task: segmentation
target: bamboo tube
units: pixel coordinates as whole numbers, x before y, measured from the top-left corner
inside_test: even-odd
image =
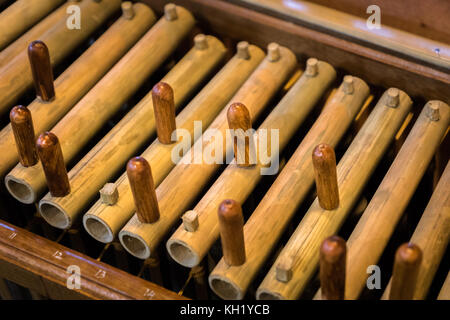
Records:
[[[35,141],[35,135],[31,113],[27,107],[21,106],[16,106],[11,110],[10,115],[10,120],[12,129],[15,139],[17,150],[19,157],[20,164],[25,167],[31,166],[35,165],[38,161],[38,157],[36,152]]]
[[[214,118],[241,86],[264,57],[264,53],[258,48],[245,42],[240,42],[238,46],[238,52],[226,65],[179,114],[176,119],[177,128],[188,131],[187,137],[183,136],[181,142],[190,146],[198,139],[201,133],[195,126],[195,121],[202,121],[202,126],[208,127]],[[97,240],[106,243],[111,242],[123,226],[133,216],[134,205],[128,181],[124,173],[115,183],[120,196],[116,204],[112,206],[105,205],[99,201],[83,216],[83,224],[88,233]],[[142,155],[151,165],[154,177],[155,185],[158,186],[168,173],[176,164],[172,158],[172,154],[177,144],[163,145],[156,139]]]
[[[319,263],[319,251],[320,245],[325,238],[336,233],[355,204],[365,184],[390,144],[412,104],[410,98],[402,91],[391,88],[385,92],[340,161],[337,168],[340,197],[340,206],[334,210],[323,210],[316,199],[305,215],[257,290],[257,299],[294,299],[299,296],[314,273]],[[277,280],[275,271],[278,263],[284,257],[289,257],[293,259],[292,279],[288,282],[281,282]],[[398,91],[399,95],[398,105],[389,107],[390,96],[393,91]],[[347,283],[350,275],[346,272]],[[347,267],[350,261],[347,257]]]
[[[30,42],[40,38],[44,34],[51,29],[60,21],[67,18],[67,14],[66,12],[68,7],[74,3],[67,1],[66,2],[43,19],[20,37],[11,43],[6,47],[2,50],[0,50],[0,69],[12,60],[18,55],[24,51],[25,51]]]
[[[156,20],[154,13],[146,6],[142,4],[134,4],[133,8],[135,15],[131,21],[121,17],[96,41],[62,74],[56,79],[55,84],[56,97],[53,101],[45,103],[38,99],[32,102],[28,107],[33,117],[33,121],[36,134],[49,129],[77,103],[90,89],[138,40],[150,27]],[[10,124],[0,132],[0,152],[2,156],[0,160],[0,178],[4,176],[18,161],[18,156],[15,150],[13,133]]]
[[[422,263],[417,280],[417,284],[414,293],[413,299],[417,300],[421,300],[425,299],[435,274],[444,255],[450,238],[450,195],[448,191],[450,188],[450,161],[446,167],[432,196],[409,242],[414,243],[422,249],[423,256]],[[389,298],[392,278],[383,295],[383,299]]]
[[[418,246],[412,243],[405,243],[398,248],[395,257],[392,280],[392,284],[389,299],[392,300],[411,300],[414,294],[419,270],[421,266],[422,258],[422,251]]]
[[[243,219],[242,209],[239,203],[230,199],[226,199],[218,206],[218,221],[224,259],[227,264],[231,266],[237,266],[243,264],[245,261],[245,248],[243,232],[244,218]]]
[[[247,260],[242,266],[230,268],[221,260],[210,275],[209,280],[210,286],[216,294],[225,299],[243,299],[251,282],[259,271],[283,232],[298,207],[314,183],[314,174],[311,154],[315,146],[322,142],[334,146],[338,143],[369,95],[369,87],[360,78],[352,77],[353,92],[351,94],[345,93],[343,83],[325,106],[320,115],[258,206],[244,226],[244,232]],[[302,96],[309,96],[311,90],[308,88],[298,91],[298,98],[294,93],[295,85],[291,90],[294,103],[299,103],[303,101]],[[290,268],[290,256],[285,259],[286,271]],[[276,220],[273,217],[273,212],[277,212]],[[304,108],[295,107],[296,112]]]
[[[4,48],[28,29],[64,2],[64,0],[50,0],[46,1],[36,0],[18,0],[11,5],[0,14],[0,51]]]
[[[49,223],[53,215],[62,215],[67,222],[71,225],[100,188],[129,160],[143,143],[155,133],[155,117],[152,100],[153,91],[151,91],[90,151],[80,160],[69,173],[72,190],[71,194],[63,198],[56,198],[46,195],[40,202],[40,209],[42,214],[48,217]],[[173,86],[176,107],[179,108],[186,99],[202,82],[221,61],[224,56],[225,49],[222,43],[214,37],[210,36],[204,38],[209,49],[199,50],[194,47],[180,61],[162,80]],[[69,225],[55,225],[54,227],[65,228]],[[121,191],[118,197],[122,197]]]
[[[125,249],[138,258],[145,259],[158,245],[169,229],[177,220],[206,184],[211,176],[219,169],[221,164],[216,162],[222,162],[232,149],[232,145],[222,143],[222,149],[216,152],[216,161],[207,164],[202,158],[202,150],[214,149],[214,139],[207,139],[203,136],[194,145],[189,152],[185,155],[157,189],[157,195],[161,214],[164,218],[153,224],[140,224],[135,215],[131,218],[119,234],[119,238]],[[257,118],[264,109],[270,100],[283,84],[293,70],[296,62],[296,58],[291,51],[283,47],[279,47],[280,58],[276,61],[271,61],[267,58],[260,64],[247,81],[233,97],[229,104],[238,101],[245,105],[253,118]],[[228,106],[216,118],[207,130],[221,136],[217,139],[222,139],[225,135],[227,127],[227,114]]]
[[[320,248],[320,280],[322,291],[322,300],[343,300],[345,296],[345,279],[346,257],[346,241],[337,236],[331,236],[324,240]]]
[[[366,270],[368,266],[376,264],[415,190],[430,162],[448,127],[450,120],[450,109],[448,105],[439,101],[431,101],[426,104],[397,156],[348,240],[347,293],[348,299],[357,299],[366,282],[367,276]]]
[[[170,144],[176,142],[171,140],[171,135],[176,129],[175,117],[175,113],[174,94],[172,88],[168,84],[164,82],[160,82],[153,87],[152,92],[152,97],[156,127],[158,139],[161,143],[166,144]]]
[[[322,143],[317,146],[313,151],[312,158],[313,165],[314,167],[317,195],[319,203],[323,209],[332,210],[339,206],[339,195],[337,182],[336,163],[336,157],[333,148],[326,144]]]
[[[441,289],[437,298],[437,300],[450,300],[450,272],[449,272]]]
[[[203,258],[217,239],[219,235],[218,221],[216,212],[219,205],[223,199],[232,199],[241,203],[245,201],[262,177],[262,170],[268,166],[261,162],[251,167],[240,167],[235,161],[230,164],[198,203],[193,210],[198,216],[198,228],[193,232],[189,232],[181,225],[167,242],[167,248],[172,258],[183,266],[190,267],[197,265]],[[330,65],[324,62],[318,62],[318,72],[312,77],[306,72],[290,90],[287,95],[273,110],[258,129],[258,135],[264,135],[268,137],[267,144],[254,143],[260,145],[259,154],[263,151],[273,159],[269,162],[273,163],[300,125],[334,79],[335,71]],[[276,145],[272,147],[271,129],[277,130],[278,138],[272,142]],[[358,107],[360,107],[365,98],[363,92],[363,96]],[[340,96],[347,101],[353,99]],[[244,127],[249,125],[243,123]]]
[[[76,154],[114,113],[119,109],[121,105],[131,97],[142,84],[176,48],[178,44],[194,25],[194,19],[189,11],[181,7],[177,7],[178,16],[177,20],[169,21],[163,16],[141,39],[59,122],[52,130],[60,139],[65,161],[71,161]],[[17,165],[8,175],[5,180],[8,185],[8,189],[15,198],[24,203],[33,203],[45,190],[45,179],[39,165],[26,168]]]
[[[120,6],[120,0],[113,0],[97,2],[90,0],[84,0],[79,2],[80,12],[81,28],[72,30],[67,27],[66,22],[67,17],[61,19],[49,30],[38,38],[48,46],[52,65],[56,65],[60,62],[75,48],[80,44],[114,13]],[[0,114],[8,109],[32,84],[32,74],[27,59],[27,52],[24,50],[0,70],[0,95],[2,98],[0,101]]]
[[[45,132],[38,137],[36,144],[37,153],[40,159],[47,182],[47,185],[51,194],[55,197],[61,197],[70,193],[70,186],[67,173],[61,148],[59,141],[56,135],[50,132]]]
[[[28,55],[32,72],[36,93],[37,96],[42,100],[46,102],[50,101],[55,98],[55,94],[53,81],[53,71],[51,65],[49,53],[47,46],[41,41],[38,40],[31,43],[28,48]]]

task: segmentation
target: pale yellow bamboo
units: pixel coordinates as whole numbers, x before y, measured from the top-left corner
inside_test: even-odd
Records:
[[[95,196],[97,192],[134,154],[141,145],[155,133],[155,118],[152,100],[152,92],[150,91],[115,127],[69,171],[69,181],[71,188],[71,193],[64,197],[53,197],[49,192],[39,203],[39,208],[42,215],[53,226],[63,229],[69,228],[84,208]],[[179,108],[186,99],[223,59],[226,51],[225,47],[216,37],[200,35],[195,38],[203,41],[197,41],[196,46],[187,53],[161,81],[165,82],[172,87],[174,94],[175,107]],[[201,50],[196,47],[201,42],[208,47]]]
[[[417,279],[416,286],[413,297],[416,301],[425,299],[435,274],[444,255],[450,238],[450,161],[446,167],[432,196],[409,242],[413,243],[420,247],[423,255],[421,265]],[[388,299],[391,287],[392,277],[391,279],[381,299]]]
[[[229,267],[222,259],[210,275],[209,280],[210,286],[214,292],[224,299],[242,299],[245,295],[247,289],[265,261],[298,207],[314,183],[314,174],[311,154],[317,144],[324,143],[335,146],[340,140],[368,97],[369,93],[369,88],[365,82],[355,77],[346,76],[344,82],[325,106],[319,117],[292,156],[281,173],[244,226],[244,234],[247,257],[247,261],[239,267]],[[347,90],[347,83],[351,80],[351,90]],[[273,213],[276,212],[276,219]]]
[[[405,209],[443,137],[450,123],[450,107],[445,103],[438,101],[430,101],[425,106],[415,123],[401,149],[351,235],[347,242],[348,248],[346,295],[347,299],[357,299],[366,282],[367,276],[366,269],[371,265],[375,265],[380,257]]]
[[[133,255],[142,259],[148,258],[150,254],[158,245],[169,229],[186,209],[221,165],[217,160],[210,163],[203,161],[201,150],[214,150],[215,139],[206,139],[204,134],[191,149],[195,152],[188,152],[160,185],[157,189],[157,195],[160,209],[161,217],[155,224],[140,224],[135,214],[119,233],[119,238],[123,246]],[[296,64],[296,59],[292,52],[286,48],[280,47],[275,50],[272,43],[269,47],[269,52],[278,51],[279,59],[273,59],[273,54],[269,54],[235,95],[225,109],[224,108],[207,130],[215,130],[221,134],[217,141],[225,136],[227,125],[227,110],[229,105],[235,102],[243,103],[248,109],[252,118],[256,119],[274,95],[287,79]],[[232,145],[222,142],[222,150],[218,149],[222,154],[215,155],[222,162],[232,149]]]
[[[219,227],[217,211],[220,204],[224,199],[231,199],[243,204],[251,192],[256,186],[262,177],[261,170],[265,165],[261,163],[248,167],[241,167],[234,161],[226,169],[197,204],[193,210],[198,216],[198,228],[193,232],[186,231],[182,224],[167,242],[167,250],[173,259],[184,266],[192,268],[200,263],[219,236]],[[260,126],[258,131],[266,131],[268,138],[271,134],[270,129],[278,130],[278,142],[268,139],[267,154],[271,154],[273,158],[279,156],[279,154],[335,78],[336,73],[332,66],[324,62],[310,58],[309,62],[315,61],[316,74],[312,76],[305,72]],[[364,85],[366,90],[357,90],[363,94],[356,96],[361,97],[359,105],[360,107],[368,93],[368,88]],[[278,143],[277,150],[270,150],[271,142]],[[258,143],[255,143],[258,149],[264,147]],[[347,101],[352,99],[344,96]],[[273,173],[277,173],[278,167]]]
[[[76,154],[114,113],[118,110],[123,103],[129,99],[144,82],[176,48],[179,43],[188,33],[193,26],[195,21],[190,12],[181,7],[177,7],[177,19],[168,20],[165,16],[161,18],[141,39],[66,115],[51,131],[59,138],[66,163],[70,161]],[[17,199],[25,203],[33,203],[46,190],[45,177],[40,164],[25,168],[19,164],[5,178],[9,192]],[[9,181],[14,181],[13,185]]]
[[[322,209],[316,199],[305,215],[257,290],[257,299],[297,299],[318,267],[319,259],[319,248],[324,239],[335,234],[358,199],[362,189],[400,127],[410,108],[412,103],[409,97],[402,91],[390,88],[381,98],[337,166],[340,201],[339,208],[332,210]],[[279,262],[285,259],[292,259],[291,273],[293,278],[286,282],[279,281],[276,276],[276,270]]]
[[[181,144],[186,138],[190,147],[201,134],[194,129],[194,121],[201,121],[202,126],[208,127],[214,118],[241,86],[264,57],[263,51],[255,46],[244,43],[238,43],[238,52],[226,65],[179,114],[176,119],[177,128],[186,130],[190,134],[179,136]],[[119,231],[132,216],[134,212],[134,204],[129,182],[125,172],[115,183],[120,195],[115,205],[106,205],[99,200],[83,217],[83,224],[88,233],[97,240],[106,243],[113,241]],[[176,164],[171,158],[172,152],[178,144],[165,145],[156,140],[141,154],[150,164],[155,185],[158,186]]]
[[[18,0],[0,13],[0,50],[1,50],[27,30],[57,7],[62,4],[65,0],[48,0],[44,1],[40,0]]]
[[[6,64],[13,59],[23,51],[26,51],[28,45],[33,41],[40,38],[45,32],[49,30],[61,20],[67,18],[66,10],[72,3],[68,1],[51,13],[41,21],[34,26],[20,37],[11,43],[5,48],[0,52],[0,69]]]
[[[450,272],[449,272],[443,285],[441,289],[437,298],[437,300],[450,300]]]
[[[133,5],[135,16],[130,20],[121,17],[72,64],[55,81],[55,98],[49,102],[44,102],[40,99],[35,99],[28,107],[32,114],[36,136],[49,129],[73,107],[141,37],[157,19],[151,9],[143,4],[138,3]],[[14,136],[9,123],[0,133],[0,174],[1,179],[18,161],[18,156],[15,147]]]
[[[69,29],[66,24],[66,18],[61,19],[50,29],[38,38],[47,45],[50,54],[51,64],[56,65],[64,59],[75,48],[86,39],[114,13],[120,8],[121,0],[113,0],[96,2],[91,0],[84,0],[76,4],[80,7],[81,17],[80,29]],[[27,51],[23,50],[14,59],[8,62],[0,71],[0,102],[0,114],[6,112],[31,85],[33,80],[29,64]]]

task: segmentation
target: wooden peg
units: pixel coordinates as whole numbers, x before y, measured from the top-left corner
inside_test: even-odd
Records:
[[[164,10],[164,16],[166,20],[171,21],[176,20],[178,17],[176,5],[172,3],[168,3],[170,4],[165,5]]]
[[[267,53],[267,57],[270,62],[275,62],[279,60],[281,56],[280,55],[280,51],[279,46],[278,44],[273,42],[268,45]]]
[[[137,216],[141,223],[153,223],[158,221],[160,214],[155,189],[154,183],[150,166],[146,160],[142,157],[134,157],[127,163],[127,174],[135,203]]]
[[[393,108],[397,107],[399,104],[399,90],[395,88],[389,88],[387,92],[387,106]]]
[[[331,210],[336,209],[339,205],[339,195],[337,182],[336,161],[335,154],[333,148],[326,144],[319,144],[313,151],[312,157],[315,175],[317,194],[320,206],[326,210]]]
[[[224,260],[229,266],[238,266],[243,264],[246,259],[244,238],[243,231],[243,227],[244,221],[242,211],[240,204],[233,200],[227,199],[222,202],[219,206],[218,213],[219,227]]]
[[[171,144],[175,142],[171,138],[172,133],[176,130],[175,111],[174,94],[172,89],[170,85],[164,82],[159,82],[153,87],[152,92],[152,96],[154,111],[156,126],[157,133],[159,141],[164,144]]]
[[[279,261],[276,266],[276,278],[278,281],[286,283],[290,281],[292,277],[292,268],[293,260],[291,256],[285,256],[287,255],[280,257]]]
[[[310,77],[315,77],[318,73],[318,60],[315,58],[309,58],[306,63],[306,67],[305,74]]]
[[[134,18],[135,14],[133,7],[133,3],[129,1],[126,1],[121,4],[121,5],[123,17],[127,20],[130,20]]]
[[[247,60],[250,59],[249,47],[249,43],[246,41],[242,41],[237,44],[237,56],[241,59]]]
[[[246,132],[252,128],[251,119],[250,114],[246,106],[240,103],[233,103],[228,109],[227,113],[227,117],[229,128],[235,131],[233,133],[234,155],[237,165],[243,167],[247,167],[252,165],[256,163],[254,155],[253,140],[252,136],[247,135]]]
[[[182,219],[185,230],[189,232],[194,232],[198,229],[199,225],[198,218],[198,213],[193,210],[188,210],[182,217]]]
[[[194,47],[198,50],[206,50],[208,47],[207,37],[203,34],[199,34],[194,37]]]
[[[39,97],[44,101],[51,101],[55,96],[54,86],[53,79],[53,73],[48,49],[44,42],[38,40],[31,43],[28,48],[28,55],[29,59],[35,86],[36,94]]]
[[[113,205],[117,203],[119,195],[118,192],[116,184],[112,183],[106,183],[103,188],[99,191],[101,200],[103,204],[109,205]]]
[[[337,236],[332,236],[325,239],[322,244],[320,250],[320,276],[322,300],[344,300],[345,296],[346,252],[346,241]]]
[[[15,107],[11,109],[10,116],[11,126],[14,136],[19,157],[19,160],[22,166],[27,167],[35,165],[38,161],[35,142],[35,134],[32,119],[31,113],[27,107],[20,105]]]
[[[48,188],[52,196],[57,197],[62,197],[68,195],[70,192],[70,186],[66,168],[60,144],[56,135],[50,132],[45,132],[38,137],[36,145],[39,158],[40,158],[46,179]]]
[[[418,246],[412,243],[403,243],[397,250],[395,257],[390,296],[390,300],[412,300],[414,293],[417,279],[422,259],[422,251]]]

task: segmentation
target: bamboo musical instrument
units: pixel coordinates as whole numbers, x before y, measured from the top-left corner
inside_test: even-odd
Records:
[[[197,265],[203,258],[217,239],[219,235],[218,221],[216,212],[219,205],[223,199],[232,199],[242,204],[262,178],[262,170],[269,166],[261,161],[253,166],[241,166],[234,160],[224,171],[193,209],[197,213],[199,226],[195,232],[187,232],[182,224],[167,242],[167,248],[172,258],[184,266],[191,267]],[[264,134],[267,138],[266,143],[254,143],[259,146],[259,156],[262,151],[272,159],[268,162],[273,163],[300,125],[335,78],[335,70],[327,63],[312,58],[307,61],[318,68],[313,76],[308,73],[311,67],[307,67],[303,75],[291,89],[288,94],[273,110],[258,129],[258,140]],[[271,129],[276,129],[279,139],[273,141]],[[362,98],[359,103],[358,109],[364,100],[368,90],[362,92]]]
[[[450,300],[450,272],[449,272],[441,289],[437,298],[437,300]]]
[[[440,262],[444,256],[450,237],[450,195],[448,191],[450,188],[450,163],[449,161],[418,224],[409,242],[414,243],[422,249],[423,258],[422,263],[417,280],[417,284],[412,299],[422,300],[426,298],[429,289]],[[389,298],[392,278],[383,295],[383,299]]]
[[[131,97],[142,84],[176,48],[179,43],[187,34],[194,24],[194,19],[190,12],[181,7],[176,7],[177,18],[172,21],[163,16],[139,41],[58,123],[51,131],[57,135],[60,140],[65,162],[71,161],[76,154],[102,126],[106,120],[112,116],[127,99]],[[6,177],[5,181],[10,192],[15,198],[24,203],[33,203],[45,190],[45,181],[43,173],[39,165],[26,168],[17,165]]]
[[[187,135],[180,135],[180,143],[185,144],[189,148],[202,134],[196,129],[195,121],[201,121],[202,126],[208,127],[216,116],[264,58],[264,54],[260,48],[241,41],[237,46],[237,53],[202,90],[180,113],[176,119],[177,128],[186,130]],[[88,233],[97,240],[106,243],[111,242],[123,226],[133,216],[134,205],[128,180],[124,173],[115,183],[120,196],[114,205],[108,205],[99,201],[83,216],[83,224]],[[178,144],[165,145],[156,140],[141,154],[151,165],[156,187],[177,163],[172,160],[172,153]]]
[[[369,265],[376,264],[406,207],[430,162],[450,123],[450,106],[440,101],[430,101],[424,107],[401,149],[377,190],[347,242],[348,248],[347,281],[347,297],[354,300],[358,297],[366,282],[367,275],[366,270]]]
[[[26,167],[35,165],[38,161],[35,144],[35,135],[31,113],[27,107],[21,106],[16,106],[11,110],[10,115],[10,119],[11,125],[14,135],[17,148],[17,152],[19,156],[19,160],[22,166]]]
[[[34,100],[28,107],[32,115],[36,134],[49,129],[62,117],[86,94],[97,81],[103,77],[106,73],[138,40],[150,27],[157,20],[152,10],[143,4],[133,4],[134,17],[130,20],[121,17],[70,66],[54,82],[56,95],[53,101],[45,103],[39,99]],[[15,151],[14,138],[11,125],[8,125],[0,131],[0,152],[2,156],[0,160],[0,178],[4,176],[18,161],[18,156]]]
[[[43,41],[48,46],[51,58],[52,65],[56,65],[64,59],[71,51],[91,34],[115,12],[120,8],[120,0],[113,0],[97,2],[90,0],[83,0],[77,4],[80,8],[81,13],[80,17],[82,28],[73,30],[69,29],[66,24],[66,17],[60,20],[49,30],[40,36],[39,40]],[[2,98],[0,101],[0,113],[2,113],[16,101],[32,84],[32,77],[27,58],[27,52],[24,50],[0,69],[0,95]]]
[[[249,286],[276,243],[298,207],[314,183],[314,173],[311,154],[314,148],[318,143],[324,142],[334,147],[343,136],[369,95],[369,88],[365,82],[355,77],[347,76],[342,84],[325,106],[318,118],[262,200],[245,225],[244,230],[247,257],[247,262],[241,266],[230,268],[221,260],[209,277],[210,286],[214,292],[224,299],[243,299]],[[309,90],[302,91],[300,95],[309,95]],[[346,83],[350,83],[353,90],[349,92]],[[297,98],[293,100],[297,103],[304,100]],[[273,217],[273,212],[277,212],[276,220]],[[286,259],[286,263],[288,266],[290,259]]]
[[[72,192],[64,198],[55,198],[48,194],[40,201],[39,205],[42,215],[50,220],[56,214],[64,216],[68,224],[60,225],[52,224],[56,227],[64,229],[71,225],[76,218],[80,215],[85,207],[95,196],[97,192],[134,154],[142,144],[155,133],[155,123],[157,119],[153,109],[152,97],[153,91],[150,91],[132,110],[81,159],[69,172],[69,176]],[[178,109],[182,104],[222,60],[226,51],[223,45],[217,38],[210,36],[205,37],[201,35],[199,39],[205,42],[208,47],[203,50],[199,50],[194,46],[162,80],[172,86],[175,96],[175,104]],[[122,197],[120,191],[118,197]]]
[[[316,199],[303,218],[259,287],[257,293],[257,299],[295,299],[300,295],[318,267],[319,261],[319,251],[320,245],[325,238],[336,233],[344,222],[346,217],[358,199],[362,189],[400,127],[412,104],[407,94],[397,89],[390,88],[382,96],[367,120],[356,136],[340,161],[337,168],[340,197],[340,206],[333,210],[322,209]],[[285,257],[293,258],[292,269],[292,279],[288,282],[280,282],[276,277],[276,268],[279,261]],[[398,103],[394,105],[391,100],[397,95]],[[351,262],[347,248],[347,267]],[[350,276],[348,271],[346,275],[347,281]]]
[[[232,150],[232,145],[223,141],[215,155],[217,161],[207,162],[203,160],[203,150],[210,150],[210,154],[214,148],[214,142],[225,137],[227,126],[227,111],[230,104],[237,101],[245,105],[254,119],[262,112],[270,100],[287,79],[294,68],[296,59],[290,50],[277,46],[276,49],[279,53],[279,58],[275,62],[267,57],[258,67],[231,100],[229,104],[215,119],[206,132],[214,132],[216,139],[205,139],[205,135],[197,141],[187,154],[181,159],[177,165],[157,188],[157,195],[161,214],[164,218],[153,224],[140,224],[134,215],[119,233],[119,238],[125,249],[138,258],[145,259],[159,244],[163,237],[205,185],[209,179],[220,167],[227,154]]]
[[[422,251],[418,246],[412,243],[404,243],[396,251],[393,271],[392,282],[389,299],[392,300],[411,300],[414,294],[419,270],[421,266],[422,258]]]
[[[46,1],[36,0],[18,0],[11,5],[0,14],[0,51],[24,32],[64,2],[64,0],[50,0]]]
[[[337,236],[331,236],[324,240],[320,248],[320,279],[322,294],[322,300],[343,300],[345,297],[345,279],[346,257],[346,241]]]

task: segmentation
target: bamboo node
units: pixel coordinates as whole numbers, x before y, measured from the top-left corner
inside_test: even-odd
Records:
[[[440,117],[439,109],[440,107],[440,102],[438,101],[431,101],[427,103],[426,112],[426,116],[432,121],[439,121]]]
[[[399,90],[395,88],[389,88],[387,94],[387,103],[386,103],[388,107],[395,108],[399,105]]]
[[[203,34],[199,34],[195,36],[194,41],[194,45],[197,50],[206,50],[208,47],[207,39],[205,35]]]
[[[315,58],[309,58],[306,63],[306,69],[305,74],[310,77],[315,77],[318,73],[318,60]]]
[[[276,43],[273,42],[268,45],[268,50],[267,57],[270,62],[275,62],[279,60],[281,56],[280,55],[279,45]]]
[[[126,20],[130,20],[134,18],[135,14],[132,2],[128,1],[124,2],[123,2],[121,6],[122,10],[123,16]]]
[[[247,41],[242,41],[237,44],[237,54],[238,58],[246,60],[250,59],[249,49],[249,45]]]
[[[354,90],[354,86],[353,77],[349,75],[346,75],[343,80],[343,90],[345,94],[349,95],[353,94]]]
[[[193,210],[188,210],[182,217],[183,225],[186,231],[190,232],[194,232],[198,229],[199,225],[198,216],[197,212]]]
[[[292,277],[293,261],[292,257],[288,256],[284,256],[280,257],[279,261],[276,266],[276,278],[278,281],[286,283],[290,281]]]
[[[176,8],[176,5],[172,3],[168,3],[164,8],[164,15],[166,20],[171,21],[175,20],[179,17],[178,16]]]
[[[103,188],[99,191],[100,193],[101,202],[107,205],[113,205],[117,203],[119,195],[118,193],[117,186],[113,183],[106,183]]]

